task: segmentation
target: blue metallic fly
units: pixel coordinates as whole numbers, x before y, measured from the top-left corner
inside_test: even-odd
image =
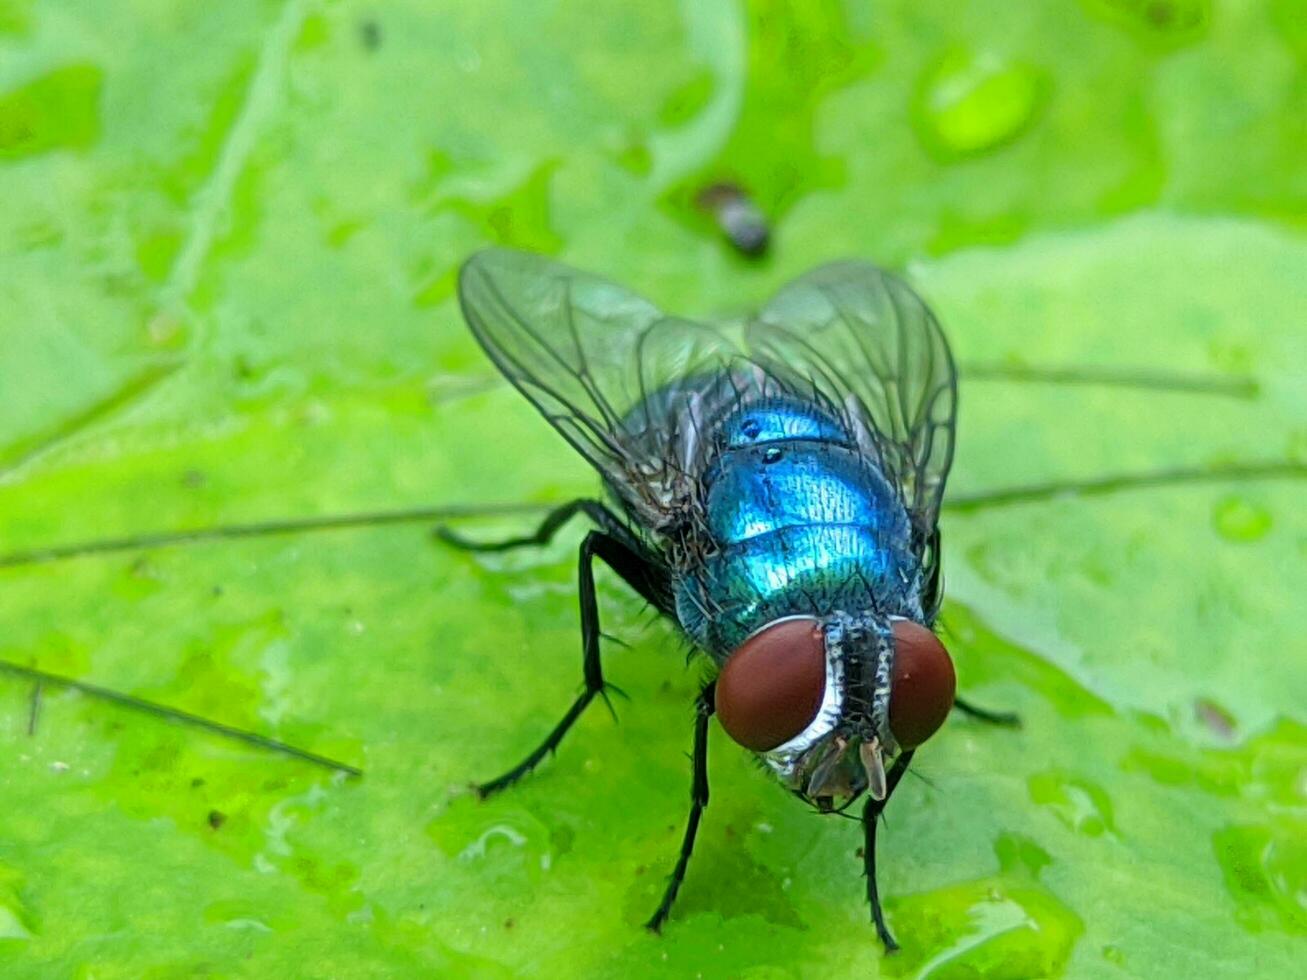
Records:
[[[538,766],[595,697],[606,697],[592,565],[600,558],[712,660],[716,675],[697,699],[691,808],[676,868],[648,927],[659,931],[680,888],[708,797],[707,730],[713,713],[733,739],[757,754],[785,786],[823,811],[844,810],[862,796],[867,894],[875,927],[887,950],[896,948],[881,911],[874,870],[877,821],[919,746],[939,728],[953,705],[991,721],[1011,720],[956,701],[953,662],[931,629],[941,603],[939,508],[953,452],[957,396],[954,362],[935,317],[907,284],[869,263],[841,262],[823,266],[788,284],[735,337],[723,330],[671,316],[613,283],[531,254],[495,249],[476,254],[460,271],[460,301],[471,330],[501,372],[602,476],[610,500],[576,500],[550,512],[534,535],[485,545],[441,531],[447,542],[479,551],[545,543],[578,512],[594,523],[578,554],[584,690],[541,745],[505,774],[477,788],[483,797],[506,787]]]

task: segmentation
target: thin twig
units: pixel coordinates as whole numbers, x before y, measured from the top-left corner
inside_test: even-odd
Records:
[[[944,509],[959,512],[970,512],[996,507],[1036,502],[1060,497],[1099,496],[1122,491],[1153,488],[1160,486],[1271,479],[1301,479],[1307,477],[1307,464],[1293,461],[1270,462],[1222,465],[1207,467],[1182,467],[1112,475],[1097,478],[1045,482],[949,496],[943,503]]]
[[[509,504],[482,507],[451,505],[381,510],[302,518],[280,519],[244,524],[233,524],[160,532],[151,532],[114,538],[27,549],[0,555],[0,568],[43,563],[95,555],[173,546],[213,540],[230,540],[434,521],[473,517],[537,513],[549,505]]]
[[[27,734],[33,737],[36,733],[42,699],[43,681],[37,680],[33,686],[29,701],[29,715],[27,729]]]
[[[196,726],[221,736],[309,762],[354,777],[362,776],[362,772],[359,768],[260,734],[208,719],[177,708],[167,706],[64,676],[8,661],[0,660],[0,671],[36,681],[38,685],[52,684],[72,689],[96,698],[171,721]]]
[[[1134,388],[1147,391],[1211,395],[1243,399],[1254,399],[1260,391],[1254,379],[1244,376],[1187,374],[1105,367],[1053,368],[1034,366],[995,364],[967,364],[959,369],[960,379],[965,380]]]

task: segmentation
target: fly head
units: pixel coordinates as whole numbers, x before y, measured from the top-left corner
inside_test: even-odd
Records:
[[[950,657],[936,636],[926,627],[909,619],[838,613],[825,617],[788,617],[770,623],[752,634],[725,663],[716,685],[716,709],[723,727],[733,739],[758,754],[783,783],[822,810],[832,810],[868,792],[877,800],[886,797],[886,766],[899,752],[919,746],[940,727],[953,703],[955,677]]]

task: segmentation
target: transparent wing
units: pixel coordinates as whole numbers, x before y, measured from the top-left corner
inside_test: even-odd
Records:
[[[956,409],[956,373],[949,348],[936,319],[918,295],[901,280],[871,264],[851,261],[826,264],[784,286],[748,326],[745,340],[751,356],[773,371],[801,379],[843,410],[859,431],[864,450],[874,456],[891,482],[898,486],[923,538],[933,533],[953,453]]]
[[[463,314],[477,339],[503,374],[600,473],[648,526],[657,527],[683,497],[686,474],[683,462],[695,437],[692,412],[687,411],[706,377],[720,375],[725,365],[739,355],[738,348],[708,326],[666,316],[648,301],[608,281],[533,254],[502,249],[488,249],[469,258],[460,272],[459,293]]]

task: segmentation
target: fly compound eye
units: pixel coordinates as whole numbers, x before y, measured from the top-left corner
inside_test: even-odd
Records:
[[[953,705],[956,688],[956,677],[951,659],[939,639],[925,626],[906,620],[896,620],[892,627],[895,643],[895,656],[889,707],[889,728],[902,749],[915,748],[933,735],[943,723]]]
[[[716,681],[715,710],[724,729],[738,743],[756,752],[768,751],[796,737],[816,716],[824,698],[826,679],[825,633],[816,618],[793,618],[772,623],[750,637],[730,656]]]

